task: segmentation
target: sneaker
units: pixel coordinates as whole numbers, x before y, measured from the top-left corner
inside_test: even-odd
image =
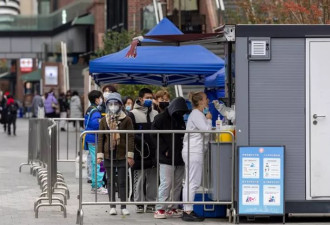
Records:
[[[116,208],[111,208],[109,212],[110,215],[117,215],[117,213]]]
[[[166,214],[165,210],[157,210],[154,214],[154,218],[157,219],[166,219]]]
[[[87,182],[88,183],[92,183],[92,180],[88,179]]]
[[[189,214],[185,212],[183,212],[182,219],[183,221],[192,222],[199,222],[204,221],[204,217],[199,217],[198,214],[197,216],[193,210],[190,214]]]
[[[125,216],[128,215],[130,215],[130,213],[128,209],[124,208],[125,209],[121,209],[121,214]]]
[[[167,211],[166,214],[167,217],[181,218],[183,214],[183,212],[181,210],[177,209],[171,209]]]
[[[66,129],[62,127],[61,130],[63,132],[67,131],[66,130]]]
[[[149,205],[147,205],[146,209],[146,213],[154,213],[155,211],[155,206]]]
[[[97,189],[97,190],[97,194],[103,195],[107,195],[108,193],[107,189],[103,188],[105,187],[101,187]],[[95,194],[95,190],[96,190],[95,188],[92,188],[91,191],[92,194]]]
[[[136,213],[144,213],[144,206],[142,205],[138,205],[136,209]]]

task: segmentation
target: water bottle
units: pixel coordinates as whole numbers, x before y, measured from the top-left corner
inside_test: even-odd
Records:
[[[220,128],[222,124],[222,120],[220,119],[220,115],[218,115],[218,117],[216,121],[216,130],[219,131],[220,131]]]
[[[220,118],[220,114],[219,114],[217,119],[216,122],[216,129],[219,133],[222,125],[222,120]],[[216,135],[216,141],[218,142],[222,141],[220,139],[221,134],[220,136],[220,133]]]

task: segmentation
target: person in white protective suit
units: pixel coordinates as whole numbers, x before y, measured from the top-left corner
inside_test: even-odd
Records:
[[[232,121],[230,122],[235,123],[235,111],[234,109],[230,107],[226,107],[223,103],[221,103],[217,100],[215,100],[211,103],[213,103],[215,107],[221,115],[225,117],[226,119]]]

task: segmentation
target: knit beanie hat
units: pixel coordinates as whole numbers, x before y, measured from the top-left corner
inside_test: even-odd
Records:
[[[118,101],[121,105],[123,105],[122,98],[121,100],[121,95],[119,93],[115,92],[111,93],[110,92],[107,96],[107,99],[106,97],[105,101],[107,105],[109,101],[114,100]]]

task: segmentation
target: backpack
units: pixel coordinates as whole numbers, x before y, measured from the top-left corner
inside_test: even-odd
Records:
[[[17,103],[11,103],[8,107],[8,114],[13,114],[13,115],[17,114],[18,108],[18,107]]]

